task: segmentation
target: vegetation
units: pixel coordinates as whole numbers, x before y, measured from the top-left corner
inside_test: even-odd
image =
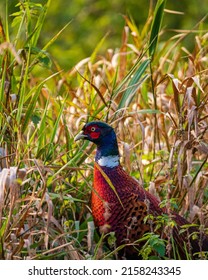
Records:
[[[45,46],[55,34],[59,33],[60,29],[69,23],[68,27],[60,34],[49,48],[50,56],[54,58],[63,69],[68,70],[81,60],[91,55],[100,40],[105,36],[105,39],[100,47],[99,54],[104,54],[107,49],[113,49],[120,48],[122,31],[125,24],[124,14],[133,19],[139,32],[142,32],[144,26],[149,14],[149,7],[153,10],[157,0],[141,0],[137,1],[133,0],[116,0],[112,1],[106,0],[73,0],[71,1],[57,0],[51,2],[47,12],[47,16],[38,39],[38,45],[40,49]],[[191,29],[205,16],[207,9],[207,0],[201,0],[200,5],[195,1],[183,0],[177,1],[167,0],[165,14],[163,22],[163,32],[160,36],[163,41],[180,32],[180,29],[185,30]],[[25,1],[13,0],[1,0],[0,5],[1,17],[5,17],[5,2],[8,1],[8,9],[9,15],[18,11],[19,7],[15,5]],[[194,49],[194,33],[183,39],[183,45],[191,51]],[[10,24],[10,36],[17,34],[18,26]],[[33,0],[32,2],[44,5],[49,0]],[[203,21],[202,29],[208,29],[208,21]],[[13,17],[8,16],[9,23],[11,23]],[[176,11],[174,13],[170,12],[172,10]],[[19,42],[22,40],[19,37]]]
[[[1,166],[0,179],[0,259],[111,259],[116,257],[115,239],[113,233],[108,236],[108,241],[113,249],[109,250],[102,242],[103,237],[98,236],[94,228],[90,210],[90,194],[92,187],[92,176],[94,149],[89,143],[74,143],[74,137],[85,122],[97,119],[106,121],[114,126],[118,135],[123,164],[130,174],[136,177],[151,192],[160,197],[161,204],[173,209],[188,219],[190,223],[199,225],[200,232],[208,232],[208,223],[208,112],[207,77],[208,73],[207,50],[207,31],[204,27],[206,16],[188,30],[183,30],[165,40],[160,40],[165,31],[161,22],[164,16],[165,1],[158,0],[155,9],[150,5],[148,18],[141,30],[130,16],[125,16],[125,26],[123,30],[120,49],[107,49],[105,55],[99,52],[105,37],[98,43],[90,56],[80,61],[69,71],[62,71],[57,60],[52,59],[49,50],[67,26],[54,35],[40,48],[39,41],[44,34],[44,23],[51,1],[19,1],[13,15],[8,14],[8,1],[6,1],[6,16],[0,23],[0,162]],[[146,243],[139,253],[143,259],[157,258],[164,259],[164,241],[151,233],[144,237]],[[194,49],[191,53],[183,43],[190,35],[193,40]],[[198,258],[205,259],[206,254],[200,254]],[[158,223],[163,223],[163,217],[159,217]],[[187,259],[190,254],[187,248]],[[13,27],[16,32],[10,32]],[[9,16],[13,19],[11,24]]]

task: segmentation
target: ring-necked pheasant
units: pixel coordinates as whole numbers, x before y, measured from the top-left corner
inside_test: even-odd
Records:
[[[138,252],[134,249],[142,243],[134,243],[146,233],[155,231],[161,235],[164,239],[168,237],[168,233],[161,227],[158,228],[157,217],[167,215],[167,209],[159,207],[159,202],[157,198],[145,190],[137,181],[127,174],[120,164],[118,147],[116,135],[112,127],[105,123],[99,121],[95,121],[86,124],[81,132],[75,138],[75,140],[84,139],[91,141],[97,145],[94,169],[94,176],[93,189],[91,199],[91,203],[92,213],[95,224],[99,229],[99,233],[115,232],[116,240],[116,245],[127,244],[134,244],[134,246],[127,246],[123,253],[127,259],[137,258]],[[181,226],[188,224],[186,220],[179,215],[173,212],[168,214],[175,224],[169,232],[174,240],[174,250],[179,253],[178,258],[186,258],[186,250],[191,250],[192,254],[202,251],[208,251],[208,237],[204,234],[200,234],[198,228],[190,227],[186,232],[180,233]],[[192,236],[195,231],[197,238],[193,239]],[[155,216],[155,221],[151,218]],[[171,249],[169,247],[169,257]]]

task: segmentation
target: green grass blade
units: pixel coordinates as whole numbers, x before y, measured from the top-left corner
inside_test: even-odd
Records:
[[[130,70],[128,73],[123,79],[117,86],[117,87],[113,89],[112,97],[113,96],[115,99],[121,91],[123,91],[124,88],[127,82],[129,81],[136,70],[141,62],[141,59],[138,59],[138,60]],[[117,78],[117,74],[116,72],[116,76]]]
[[[36,46],[42,29],[45,19],[48,9],[50,5],[51,0],[48,0],[45,6],[42,7],[41,12],[36,23],[35,30],[36,28],[36,31],[33,37],[33,40],[32,45],[35,46]],[[40,6],[40,4],[35,4],[38,5]]]
[[[70,20],[56,35],[43,47],[42,51],[45,51],[46,50],[54,43],[61,33],[63,33],[64,30],[70,25],[72,21]]]
[[[31,51],[30,48],[29,48],[27,56],[27,60],[25,68],[23,71],[24,71],[24,76],[19,93],[18,100],[18,108],[16,118],[17,123],[20,124],[21,122],[21,120],[23,108],[24,103],[27,84],[28,79],[29,63],[30,59],[30,55]]]
[[[105,41],[107,36],[109,35],[107,33],[99,42],[96,46],[92,54],[91,53],[90,61],[91,59],[91,63],[93,63],[95,59],[98,52],[102,46]]]
[[[165,4],[166,4],[166,0],[158,0],[156,6],[153,20],[151,28],[151,31],[149,43],[149,53],[150,57],[153,57],[156,50],[159,34],[163,17]]]
[[[118,109],[120,109],[128,106],[134,98],[135,94],[140,86],[142,82],[143,82],[147,79],[149,75],[145,75],[141,80],[141,78],[148,66],[150,62],[150,59],[147,59],[141,64],[134,74],[127,87],[127,88],[123,94],[119,104],[118,107]]]
[[[56,178],[67,166],[78,166],[84,161],[85,157],[84,152],[89,144],[87,140],[79,149],[69,161],[64,165],[56,172],[54,174],[52,177],[52,178]],[[94,147],[95,146],[91,147],[94,148]]]
[[[5,96],[4,91],[5,86],[6,74],[7,63],[4,64],[4,69],[2,69],[2,75],[0,83],[0,126],[2,125],[2,121],[4,117],[3,116],[3,112]],[[7,59],[7,58],[6,56],[5,59],[5,63]]]
[[[8,15],[9,17],[8,8],[8,0],[6,2],[6,7],[5,18],[6,16],[5,21],[5,33],[7,42],[10,42],[9,29],[9,22]]]
[[[66,100],[66,98],[65,98],[61,106],[59,113],[55,122],[54,125],[53,132],[52,130],[51,136],[48,143],[48,150],[45,161],[49,161],[48,160],[52,154],[53,154],[55,149],[54,144],[55,143],[53,143],[59,127],[59,123],[62,116]]]
[[[42,118],[41,119],[40,123],[39,128],[37,144],[37,154],[39,153],[42,148],[46,145],[46,120],[47,114],[49,103],[49,98],[46,103]]]
[[[24,123],[23,122],[22,132],[24,132],[27,127],[27,126],[32,115],[35,109],[38,98],[41,90],[44,84],[53,77],[60,73],[58,72],[50,76],[46,79],[42,81],[39,85],[33,88],[32,89],[28,94],[28,96],[26,96],[25,101],[29,98],[28,97],[29,95],[30,97],[35,90],[35,93],[33,97],[32,97],[29,105],[25,114]]]

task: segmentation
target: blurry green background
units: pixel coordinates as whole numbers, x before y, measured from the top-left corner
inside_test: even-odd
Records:
[[[82,59],[90,55],[101,39],[107,34],[108,35],[100,51],[101,55],[109,48],[116,48],[120,46],[122,32],[125,22],[123,15],[131,16],[137,24],[139,30],[142,28],[147,18],[150,3],[155,4],[156,0],[106,0],[52,0],[50,6],[42,32],[41,39],[37,44],[41,48],[69,22],[71,21],[70,25],[64,31],[50,48],[49,51],[61,67],[67,70],[74,66],[78,62]],[[171,0],[167,0],[166,9],[182,12],[184,14],[176,14],[166,13],[164,19],[163,25],[168,32],[163,35],[168,38],[174,35],[173,29],[192,29],[208,12],[208,0],[195,1],[185,0],[175,1]],[[9,12],[10,14],[18,10],[15,6],[18,1],[14,0],[8,0],[9,4]],[[5,0],[0,0],[1,17],[4,17],[5,4]],[[190,35],[185,43],[191,52],[192,44]],[[40,3],[44,3],[48,1],[44,0],[33,0],[33,2]],[[15,34],[15,27],[14,30],[10,30],[10,34]],[[202,28],[208,28],[208,19],[206,25]]]

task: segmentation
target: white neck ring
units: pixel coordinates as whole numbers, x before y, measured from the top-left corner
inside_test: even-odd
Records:
[[[119,159],[119,155],[113,155],[109,156],[103,156],[97,161],[100,166],[113,168],[114,167],[118,166],[120,164]]]

